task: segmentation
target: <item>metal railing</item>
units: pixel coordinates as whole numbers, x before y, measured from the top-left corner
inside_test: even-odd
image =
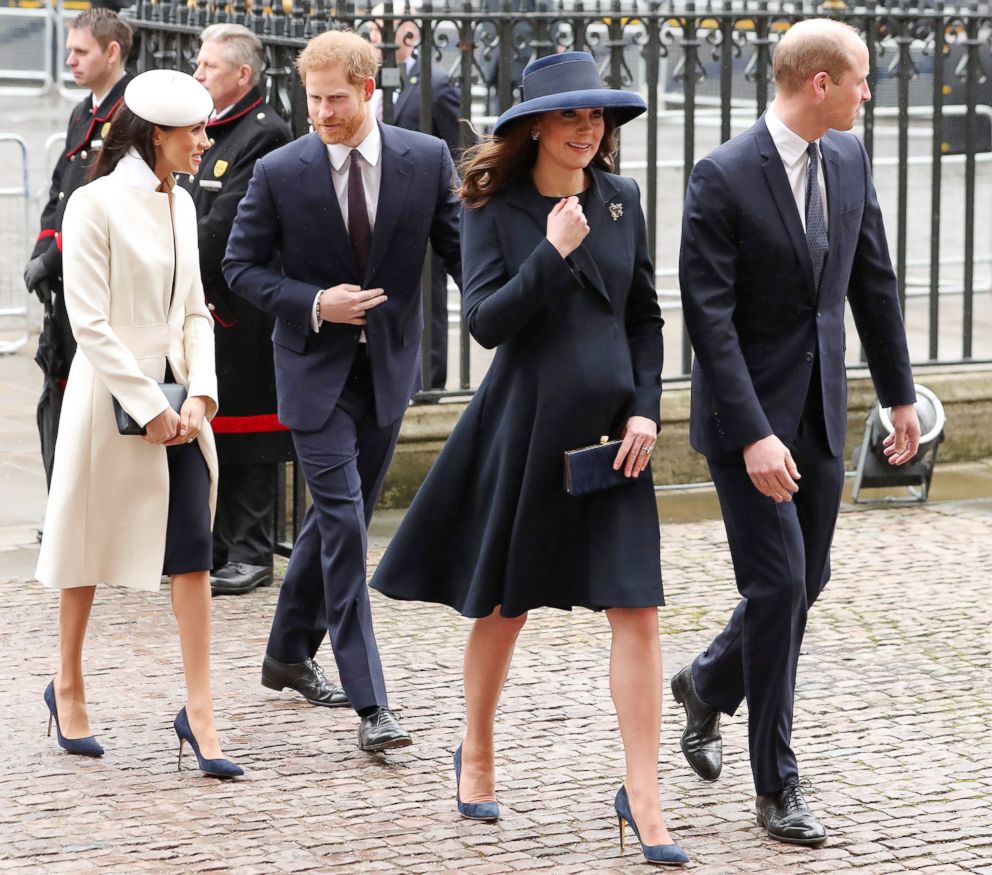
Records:
[[[676,265],[684,188],[696,160],[758,118],[774,95],[770,64],[778,38],[797,20],[823,13],[848,22],[864,36],[869,49],[873,101],[866,105],[858,128],[873,164],[905,314],[914,364],[992,361],[992,18],[987,7],[843,5],[735,0],[716,2],[585,3],[579,0],[555,5],[527,0],[483,0],[485,11],[470,3],[421,4],[415,13],[389,1],[373,16],[367,7],[316,0],[268,5],[239,1],[223,6],[204,0],[189,4],[139,0],[132,19],[139,39],[139,67],[168,66],[192,70],[202,28],[218,21],[240,22],[259,34],[267,54],[265,86],[268,99],[298,135],[308,132],[305,96],[292,62],[309,37],[331,27],[349,27],[366,34],[373,23],[381,31],[383,116],[389,122],[400,79],[396,67],[397,25],[413,21],[419,35],[411,36],[421,64],[421,128],[430,130],[431,76],[426,68],[438,66],[461,88],[461,114],[479,134],[488,133],[497,115],[519,98],[520,73],[528,60],[560,50],[583,49],[594,54],[607,85],[635,90],[645,98],[649,111],[624,128],[618,170],[639,180],[656,269],[659,300],[667,319],[665,381],[685,379],[693,354],[682,324]],[[444,391],[420,393],[414,402],[467,396],[478,385],[490,360],[455,319],[458,379]],[[288,549],[305,505],[305,487],[290,467],[282,483],[287,499],[278,521],[283,553]],[[425,295],[424,372],[430,373],[430,295]],[[848,365],[862,364],[852,328]],[[450,312],[460,314],[460,302],[452,289]]]
[[[30,297],[25,287],[21,272],[30,252],[29,241],[30,192],[28,179],[27,146],[25,139],[12,134],[0,134],[0,165],[4,170],[0,180],[0,251],[13,254],[14,258],[5,259],[0,274],[0,354],[14,353],[26,344],[28,337],[28,306]]]

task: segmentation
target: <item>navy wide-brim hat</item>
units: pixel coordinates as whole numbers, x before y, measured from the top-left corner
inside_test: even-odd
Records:
[[[530,62],[523,71],[522,84],[522,102],[506,110],[498,119],[493,129],[494,136],[503,134],[507,125],[518,119],[550,111],[603,107],[610,110],[618,125],[624,124],[647,110],[646,104],[638,94],[605,87],[600,76],[592,55],[587,52],[564,52],[543,57]]]

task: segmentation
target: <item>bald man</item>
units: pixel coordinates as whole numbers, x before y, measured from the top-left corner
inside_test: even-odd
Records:
[[[880,401],[891,409],[895,432],[886,442],[889,463],[899,466],[915,457],[919,439],[914,386],[894,274],[865,148],[850,131],[870,94],[868,50],[853,28],[821,18],[793,25],[773,55],[776,99],[752,128],[722,145],[693,168],[683,217],[680,280],[686,326],[694,348],[690,436],[694,449],[706,456],[721,505],[741,600],[727,625],[704,652],[672,678],[672,691],[688,717],[681,747],[689,763],[701,778],[715,781],[722,768],[721,714],[731,715],[747,699],[750,759],[757,798],[757,820],[771,838],[795,844],[819,845],[827,832],[805,803],[791,742],[796,671],[808,610],[829,579],[829,551],[841,499],[846,425],[845,300],[849,301]]]

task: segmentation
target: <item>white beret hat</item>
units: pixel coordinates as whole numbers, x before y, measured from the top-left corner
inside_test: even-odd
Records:
[[[213,110],[213,101],[207,89],[188,74],[169,69],[155,69],[139,74],[125,88],[124,103],[136,116],[153,124],[174,127],[183,127],[206,121]]]

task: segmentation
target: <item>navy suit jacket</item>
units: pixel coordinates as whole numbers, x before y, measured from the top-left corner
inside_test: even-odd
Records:
[[[421,275],[428,239],[444,261],[447,272],[461,285],[459,230],[460,203],[453,190],[458,178],[446,145],[435,137],[380,124],[382,174],[370,255],[364,275],[359,272],[334,190],[327,148],[313,132],[259,159],[233,227],[223,264],[224,275],[231,289],[276,318],[273,335],[279,421],[291,428],[309,432],[322,427],[334,409],[353,362],[361,330],[359,326],[325,322],[317,334],[311,330],[311,313],[316,292],[343,283],[383,289],[389,300],[368,312],[366,331],[373,378],[376,420],[384,427],[402,416],[413,394],[420,388],[419,345],[423,328],[421,301]]]
[[[692,377],[690,440],[696,450],[713,459],[739,458],[744,446],[774,433],[786,444],[795,436],[808,392],[815,359],[819,360],[825,425],[830,450],[835,456],[843,453],[846,430],[845,299],[849,301],[878,396],[885,407],[916,401],[898,293],[867,156],[861,141],[851,134],[830,131],[820,140],[827,193],[829,250],[819,288],[814,287],[813,270],[802,222],[780,157],[762,117],[752,128],[717,148],[695,166],[690,178],[683,217],[680,280],[685,322],[695,353]]]
[[[460,141],[460,118],[461,107],[459,90],[451,84],[449,77],[438,65],[431,65],[431,95],[432,99],[431,116],[431,133],[446,142],[453,157],[458,159],[462,151]],[[421,92],[421,73],[419,59],[413,65],[407,77],[407,85],[398,95],[394,108],[394,125],[410,130],[420,130]]]

